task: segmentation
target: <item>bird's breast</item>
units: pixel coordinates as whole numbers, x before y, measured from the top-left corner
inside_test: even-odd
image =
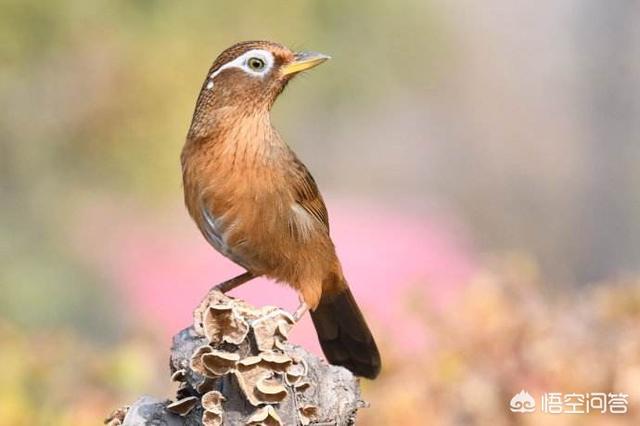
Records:
[[[185,198],[188,209],[207,241],[219,252],[248,269],[255,271],[265,269],[265,263],[269,263],[269,259],[265,259],[265,253],[276,253],[284,243],[282,239],[287,233],[287,219],[291,214],[292,198],[287,188],[284,159],[279,158],[280,154],[269,147],[261,147],[258,153],[251,147],[240,144],[236,147],[222,146],[196,161],[187,164],[184,171]]]

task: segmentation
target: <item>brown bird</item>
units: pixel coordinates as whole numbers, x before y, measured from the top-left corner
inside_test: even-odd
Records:
[[[330,235],[327,210],[313,177],[271,124],[270,109],[293,76],[327,61],[328,56],[313,52],[296,53],[279,44],[266,41],[250,41],[236,44],[222,52],[214,62],[200,91],[192,121],[181,156],[186,206],[207,241],[218,251],[248,271],[215,287],[225,292],[258,276],[265,276],[289,285],[298,291],[302,302],[294,317],[298,320],[309,308],[324,354],[330,363],[343,366],[360,376],[374,378],[379,374],[381,363],[378,349],[362,314],[347,284]]]

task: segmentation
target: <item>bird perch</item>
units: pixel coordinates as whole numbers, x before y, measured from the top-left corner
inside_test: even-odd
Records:
[[[345,368],[330,365],[304,349],[288,342],[287,335],[293,324],[292,316],[284,310],[271,306],[256,308],[242,301],[212,290],[194,312],[194,324],[174,336],[170,359],[171,379],[179,384],[175,401],[161,400],[146,396],[142,397],[129,406],[116,411],[104,422],[110,426],[139,426],[151,424],[172,426],[219,425],[354,425],[357,410],[366,404],[361,400],[358,380]]]

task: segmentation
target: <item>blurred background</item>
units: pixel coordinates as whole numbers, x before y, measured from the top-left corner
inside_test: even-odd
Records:
[[[311,170],[324,193],[332,222],[332,233],[349,280],[381,344],[386,369],[377,381],[364,383],[364,396],[372,405],[359,416],[362,425],[640,425],[640,169],[640,3],[635,1],[561,0],[545,2],[447,0],[263,2],[76,0],[0,0],[0,241],[0,425],[96,425],[112,410],[144,394],[171,397],[175,390],[168,380],[169,337],[191,322],[191,312],[210,286],[240,271],[208,247],[183,208],[179,156],[199,88],[212,61],[221,50],[242,39],[267,39],[332,55],[333,60],[292,83],[276,105],[272,120]],[[511,414],[508,400],[523,388],[538,397],[542,392],[614,392],[630,394],[628,415]],[[255,282],[235,293],[253,302],[296,307],[294,292],[267,282]],[[292,340],[319,351],[308,319],[296,331]]]

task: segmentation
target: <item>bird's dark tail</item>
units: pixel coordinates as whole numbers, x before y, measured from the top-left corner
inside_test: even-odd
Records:
[[[373,379],[380,373],[381,363],[379,352],[373,337],[363,316],[349,288],[345,285],[339,292],[323,294],[319,304],[315,310],[310,313],[323,351],[329,363],[345,367],[357,376]]]

